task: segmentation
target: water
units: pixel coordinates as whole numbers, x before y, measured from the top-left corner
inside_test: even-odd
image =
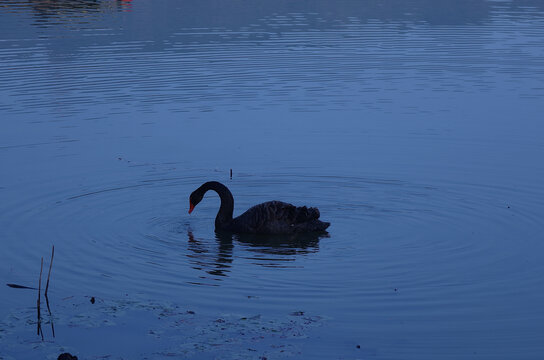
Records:
[[[544,156],[542,117],[544,106],[544,7],[539,1],[432,1],[199,2],[81,1],[0,2],[0,167],[0,239],[0,272],[3,282],[37,287],[41,257],[47,274],[52,244],[55,250],[49,293],[52,315],[42,308],[44,341],[36,333],[36,291],[0,287],[0,359],[52,358],[67,350],[83,358],[211,358],[540,359],[544,355],[542,235]],[[235,215],[257,203],[274,199],[319,207],[323,220],[332,222],[327,236],[296,239],[217,238],[212,227],[219,199],[211,194],[188,216],[188,195],[203,182],[213,179],[227,184],[235,196]]]

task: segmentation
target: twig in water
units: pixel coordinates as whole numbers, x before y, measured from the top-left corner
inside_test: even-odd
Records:
[[[47,281],[46,283],[45,296],[47,300],[47,298],[48,290],[50,278],[52,266],[54,254],[54,244],[52,247],[52,252],[50,264],[49,268]]]
[[[41,328],[41,314],[40,307],[41,287],[41,281],[43,269],[43,256],[41,259],[41,264],[39,280],[38,294],[37,305],[37,314],[38,318],[37,325],[37,334],[40,335],[41,333],[42,341],[44,340],[43,332]]]
[[[9,283],[5,284],[9,287],[13,288],[22,289],[32,289],[37,290],[37,288],[30,287],[16,284]]]
[[[51,258],[46,285],[45,293],[44,293],[48,310],[50,315],[51,315],[51,312],[48,299],[48,290],[51,272],[54,254],[54,245],[52,248],[52,253]]]
[[[54,254],[54,244],[52,247],[52,253],[50,263],[46,285],[45,293],[44,293],[46,301],[47,308],[49,313],[53,337],[55,337],[55,334],[53,321],[48,298],[48,290],[51,272]]]

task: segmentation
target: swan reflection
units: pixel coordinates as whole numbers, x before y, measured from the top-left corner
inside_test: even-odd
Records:
[[[264,254],[287,255],[291,255],[313,253],[319,251],[319,240],[323,237],[328,237],[328,233],[306,233],[284,234],[243,234],[221,233],[216,233],[216,237],[217,241],[222,243],[233,242],[239,243],[245,245],[247,250]]]
[[[238,263],[249,259],[251,264],[267,267],[286,267],[286,263],[295,261],[298,255],[316,253],[319,249],[319,240],[324,237],[329,237],[328,233],[311,233],[279,235],[234,234],[227,232],[215,232],[215,242],[211,243],[209,239],[197,239],[191,230],[187,230],[188,240],[188,257],[193,269],[201,270],[211,276],[203,275],[201,279],[211,279],[220,281],[230,273],[235,261],[233,252],[237,246],[240,252],[236,258]]]
[[[213,251],[206,242],[200,240],[195,238],[191,230],[188,230],[188,256],[193,268],[198,270],[202,270],[215,277],[218,276],[226,276],[230,269],[232,261],[232,252],[233,246],[232,242],[218,242],[217,247],[217,251]]]

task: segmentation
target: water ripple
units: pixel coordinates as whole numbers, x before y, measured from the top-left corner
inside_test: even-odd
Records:
[[[92,36],[93,42],[84,41],[76,48],[64,50],[61,45],[62,38],[49,38],[38,42],[23,38],[4,41],[0,49],[0,61],[10,65],[0,70],[0,80],[9,90],[6,95],[19,97],[7,110],[14,112],[31,109],[39,111],[61,107],[78,109],[83,104],[117,104],[123,106],[143,104],[182,104],[184,109],[202,109],[210,99],[232,108],[263,108],[272,104],[286,104],[293,108],[308,111],[318,108],[334,109],[338,106],[358,109],[373,105],[386,110],[385,105],[395,100],[393,94],[367,97],[386,83],[389,89],[402,93],[416,93],[428,88],[438,91],[474,93],[493,90],[505,86],[515,92],[522,82],[543,74],[544,64],[541,48],[535,40],[543,37],[541,19],[532,17],[512,20],[499,13],[483,24],[447,25],[439,26],[415,23],[401,29],[397,24],[380,21],[366,21],[356,18],[321,25],[309,15],[297,14],[267,16],[257,20],[256,25],[237,29],[227,28],[174,29],[168,34],[156,34],[160,38],[135,40],[128,36],[134,29],[107,30],[102,39],[96,36],[104,31],[99,25],[83,33],[68,30],[68,37]],[[532,97],[542,96],[542,86],[534,85]],[[56,53],[69,50],[68,54]]]

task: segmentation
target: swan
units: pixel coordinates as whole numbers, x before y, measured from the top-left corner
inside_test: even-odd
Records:
[[[201,202],[205,193],[210,190],[214,191],[220,196],[221,204],[215,220],[215,232],[226,231],[242,234],[286,234],[310,232],[322,232],[329,227],[330,223],[319,220],[320,213],[317,208],[304,206],[298,207],[291,204],[279,201],[270,201],[259,204],[252,207],[238,217],[233,218],[234,200],[231,192],[226,186],[216,181],[211,181],[205,183],[191,193],[189,198],[190,202],[189,215],[194,210],[195,206]]]

